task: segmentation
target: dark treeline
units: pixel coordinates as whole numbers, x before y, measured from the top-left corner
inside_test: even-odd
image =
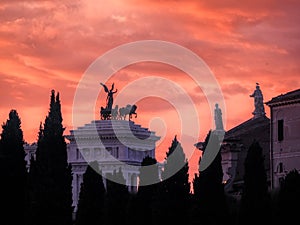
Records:
[[[72,170],[67,160],[67,146],[63,135],[64,129],[62,122],[61,106],[59,93],[52,91],[50,98],[50,105],[48,114],[39,129],[37,145],[36,158],[31,158],[29,171],[27,171],[25,159],[23,133],[21,127],[21,120],[16,110],[10,110],[8,120],[3,123],[0,144],[0,225],[76,225],[95,224],[100,225],[139,224],[152,225],[169,224],[173,222],[187,224],[230,224],[243,225],[261,223],[285,224],[296,220],[299,209],[300,195],[300,175],[296,170],[289,172],[283,180],[281,188],[273,192],[268,191],[267,177],[264,166],[264,160],[259,143],[254,140],[248,151],[245,161],[244,187],[241,199],[233,201],[232,196],[228,196],[224,191],[222,164],[222,159],[220,151],[210,165],[203,171],[195,175],[192,183],[189,182],[189,165],[181,145],[175,136],[166,154],[166,162],[160,179],[156,165],[156,160],[150,157],[144,158],[140,171],[138,192],[134,193],[128,191],[130,187],[124,186],[125,180],[121,170],[117,170],[109,177],[103,179],[100,165],[96,161],[91,163],[84,172],[76,213],[72,205]],[[209,138],[213,148],[220,149],[220,142],[217,134],[210,130],[204,144],[203,154],[208,154],[206,148]],[[150,181],[155,184],[147,185]],[[192,185],[194,192],[190,192]]]

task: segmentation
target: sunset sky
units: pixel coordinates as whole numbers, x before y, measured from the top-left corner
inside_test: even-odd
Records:
[[[108,51],[123,44],[143,40],[161,40],[176,43],[192,51],[202,58],[211,70],[219,83],[225,99],[226,107],[222,109],[226,115],[225,121],[227,130],[252,117],[253,99],[248,96],[255,90],[255,83],[259,82],[266,102],[277,95],[300,88],[300,30],[299,26],[300,16],[300,0],[246,0],[242,1],[232,0],[201,0],[197,1],[163,0],[114,0],[108,1],[86,0],[54,1],[32,0],[25,1],[11,0],[2,0],[0,6],[0,123],[5,122],[11,109],[16,109],[21,117],[25,142],[36,142],[39,123],[44,120],[49,108],[49,97],[52,89],[60,92],[64,123],[67,135],[72,128],[72,106],[76,88],[85,72],[94,60]],[[199,141],[203,139],[211,127],[213,118],[208,109],[206,100],[200,88],[195,85],[185,73],[170,66],[151,62],[132,65],[117,72],[108,83],[109,87],[113,81],[120,92],[127,84],[139,78],[150,76],[158,76],[171,80],[179,85],[191,96],[198,111],[201,127]],[[149,97],[138,101],[138,116],[134,121],[145,127],[149,127],[163,137],[158,144],[158,160],[163,159],[171,140],[176,134],[180,136],[180,126],[176,109],[164,99]],[[198,151],[191,161],[192,174],[197,169]],[[105,103],[105,94],[100,92],[96,110]],[[266,106],[267,117],[270,111]],[[103,91],[99,84],[99,92]],[[193,142],[189,146],[193,150]],[[138,90],[134,95],[139,95]]]

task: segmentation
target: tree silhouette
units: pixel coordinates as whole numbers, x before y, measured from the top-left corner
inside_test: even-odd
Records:
[[[108,174],[107,177],[106,181],[107,187],[107,200],[106,207],[107,211],[106,216],[106,223],[108,224],[115,225],[124,224],[126,221],[127,212],[128,208],[127,205],[129,196],[128,187],[124,184],[127,184],[120,167],[118,171],[114,170],[113,174]]]
[[[136,224],[142,224],[149,225],[153,223],[153,220],[155,208],[154,204],[157,200],[158,194],[158,188],[160,180],[159,179],[157,163],[156,159],[149,156],[146,156],[143,160],[141,164],[139,179],[139,186],[137,196],[132,195],[131,198],[130,212],[129,210],[130,216],[129,221],[136,221],[135,225]]]
[[[38,172],[35,159],[34,160],[34,156],[31,156],[30,162],[30,166],[29,171],[27,183],[27,203],[26,208],[27,206],[26,214],[25,218],[26,224],[31,225],[35,225],[38,217],[37,212],[38,214],[38,208],[37,210],[38,205],[36,199],[37,201],[37,182]]]
[[[270,201],[268,191],[267,176],[265,170],[264,161],[264,157],[262,153],[262,149],[258,142],[255,139],[248,150],[246,158],[244,164],[245,168],[244,181],[244,185],[241,202],[241,207],[239,223],[242,224],[251,224],[259,222],[263,223],[268,222],[270,206],[269,205]]]
[[[24,159],[25,155],[23,144],[24,144],[23,137],[23,133],[21,129],[21,121],[18,114],[16,110],[11,110],[9,113],[9,117],[7,121],[2,126],[2,130],[0,142],[0,178],[1,182],[0,189],[0,207],[1,205],[0,216],[1,224],[10,225],[18,225],[24,223],[25,189],[27,171],[26,168],[26,163]]]
[[[166,162],[164,167],[164,171],[162,173],[162,179],[164,182],[165,191],[169,193],[173,197],[176,199],[178,198],[187,199],[190,193],[190,183],[188,179],[189,175],[188,172],[189,168],[188,163],[181,145],[178,141],[176,136],[175,136],[170,147],[168,152],[166,154]]]
[[[165,214],[164,219],[168,221],[171,219],[180,223],[187,223],[188,219],[187,215],[188,209],[188,203],[190,195],[190,187],[189,176],[188,172],[189,168],[188,163],[181,145],[178,141],[176,136],[175,136],[170,147],[168,152],[166,154],[166,161],[162,175],[161,194],[163,195],[159,198],[165,201],[164,214]]]
[[[154,191],[152,186],[148,184],[154,184],[159,182],[158,168],[156,164],[157,164],[157,160],[149,156],[146,156],[143,160],[141,164],[139,179],[139,188],[138,193],[144,195],[143,191],[150,194]],[[147,195],[149,194],[144,194]]]
[[[104,223],[104,205],[105,193],[106,191],[103,182],[101,171],[99,171],[99,165],[96,160],[88,166],[86,171],[83,176],[83,181],[81,185],[80,193],[79,197],[78,208],[76,214],[76,225],[97,224],[99,225]]]
[[[226,224],[228,218],[228,214],[226,202],[226,197],[224,191],[223,178],[222,163],[221,165],[222,159],[220,149],[220,141],[217,133],[213,131],[209,131],[204,142],[203,155],[210,154],[209,150],[213,150],[217,149],[218,153],[210,165],[204,170],[195,175],[193,182],[194,192],[194,200],[196,205],[196,209],[194,209],[196,213],[197,220],[201,220],[202,223],[217,224]],[[210,149],[207,148],[209,141],[210,143]],[[201,159],[200,157],[199,163],[201,163]]]
[[[32,174],[34,182],[32,205],[34,206],[31,208],[37,211],[31,213],[35,216],[33,223],[36,225],[48,225],[53,224],[68,225],[72,224],[72,215],[73,211],[72,202],[72,174],[71,167],[67,162],[67,154],[66,143],[63,135],[64,129],[62,123],[61,105],[59,96],[59,92],[55,97],[55,91],[52,89],[50,100],[50,109],[48,115],[45,120],[44,127],[40,126],[40,128],[36,153],[35,171],[30,171]]]
[[[295,169],[289,172],[288,172],[283,181],[280,188],[279,195],[279,208],[280,224],[294,224],[296,220],[297,222],[299,219],[299,214],[298,216],[299,211],[300,195],[300,176],[299,172]]]
[[[32,155],[30,159],[30,165],[28,177],[27,188],[27,196],[28,200],[27,202],[26,223],[29,225],[34,225],[37,223],[39,216],[39,206],[38,201],[39,185],[39,181],[38,177],[40,172],[38,169],[36,161],[33,155]],[[38,135],[38,145],[40,145],[40,141],[42,140],[43,134],[43,127],[42,123],[40,123]]]

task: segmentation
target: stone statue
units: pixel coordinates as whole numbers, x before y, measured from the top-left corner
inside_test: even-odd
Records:
[[[114,95],[117,91],[117,88],[116,91],[112,91],[114,90],[114,82],[112,85],[111,89],[109,90],[105,84],[101,83],[100,83],[104,88],[105,92],[109,93],[107,95],[106,103],[106,107],[105,109],[110,112],[111,112],[113,103],[113,93]]]
[[[101,105],[100,112],[100,116],[101,120],[116,120],[121,119],[119,120],[124,120],[126,119],[126,115],[129,115],[129,120],[133,119],[132,118],[132,115],[135,115],[135,118],[137,118],[137,114],[136,112],[137,106],[128,104],[126,105],[128,106],[119,108],[117,104],[114,109],[113,107],[112,109],[113,103],[113,96],[116,92],[117,94],[117,88],[114,92],[114,82],[112,85],[110,91],[105,84],[101,83],[100,83],[104,88],[105,92],[107,93],[106,106],[107,107],[102,107]]]
[[[116,120],[118,119],[118,114],[119,108],[117,104],[113,109],[112,107],[111,114],[111,119]]]
[[[214,114],[214,118],[215,122],[216,130],[224,130],[223,126],[222,113],[221,109],[218,107],[218,103],[216,103],[215,106]]]
[[[133,119],[132,118],[133,113],[134,114],[136,119],[137,117],[137,115],[136,111],[137,107],[134,103],[134,105],[127,104],[125,107],[121,107],[119,110],[119,117],[121,120],[125,120],[126,119],[126,115],[129,115],[129,120]]]
[[[266,115],[265,114],[265,112],[263,100],[263,95],[258,82],[257,84],[256,82],[256,90],[249,96],[254,98],[254,102],[255,110],[251,113],[253,114],[255,118]]]

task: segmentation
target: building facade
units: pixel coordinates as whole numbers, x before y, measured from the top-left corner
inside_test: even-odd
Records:
[[[258,83],[256,83],[256,87],[254,91],[250,96],[254,99],[254,109],[252,113],[253,116],[244,122],[225,132],[224,139],[221,147],[223,175],[223,179],[225,186],[225,191],[230,194],[240,197],[242,192],[244,181],[244,164],[249,148],[254,141],[257,141],[262,148],[262,153],[264,157],[264,164],[269,184],[270,185],[270,137],[270,119],[266,115],[265,111],[263,94]]]
[[[95,120],[90,123],[71,131],[70,134],[65,136],[69,142],[67,146],[68,162],[72,167],[73,178],[72,182],[73,204],[76,212],[79,197],[80,187],[83,180],[83,175],[87,168],[89,162],[96,161],[98,162],[104,180],[104,184],[106,187],[106,178],[115,171],[117,172],[121,170],[130,192],[136,192],[137,190],[140,165],[144,158],[148,156],[155,158],[155,151],[156,143],[160,138],[153,132],[131,121],[125,120]],[[27,165],[30,166],[30,158],[35,156],[37,145],[35,144],[25,144],[24,147],[26,154]],[[163,166],[158,164],[159,169]]]
[[[35,159],[35,155],[37,147],[37,143],[31,143],[33,144],[25,143],[24,145],[25,155],[26,167],[29,172],[29,170],[32,157],[34,159]]]
[[[262,152],[264,157],[264,164],[267,177],[270,186],[270,176],[269,178],[270,170],[270,142],[269,138],[270,134],[270,119],[263,115],[259,117],[250,118],[250,119],[227,131],[226,131],[223,142],[221,147],[223,175],[223,180],[225,184],[225,190],[227,193],[240,196],[242,192],[244,180],[244,164],[250,145],[256,140],[262,148]]]
[[[244,177],[244,163],[249,147],[255,140],[258,141],[263,150],[263,151],[266,174],[269,175],[270,171],[270,119],[266,115],[263,100],[263,95],[257,82],[256,88],[250,96],[254,98],[254,109],[252,113],[253,117],[227,131],[223,131],[223,126],[218,125],[219,121],[216,119],[216,128],[213,132],[225,132],[220,149],[222,158],[223,180],[226,193],[240,198],[243,189]],[[201,150],[203,146],[201,141],[194,146]],[[220,117],[216,115],[217,111],[215,109],[215,118]],[[270,183],[270,178],[268,175],[268,179]]]
[[[271,131],[270,136],[270,141],[271,174],[271,178],[272,188],[276,189],[280,187],[280,184],[285,175],[292,170],[297,169],[300,173],[300,89],[298,89],[275,97],[266,103],[270,108],[270,114],[271,118],[270,127]]]

